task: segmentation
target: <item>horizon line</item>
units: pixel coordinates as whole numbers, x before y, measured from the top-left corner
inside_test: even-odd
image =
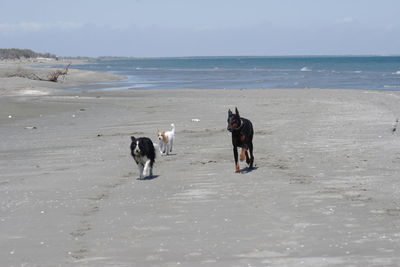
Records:
[[[302,55],[236,55],[214,56],[210,56],[212,55],[206,56],[94,56],[96,57],[90,56],[57,56],[60,58],[65,58],[98,59],[161,59],[180,58],[184,59],[199,58],[205,58],[203,59],[210,58],[297,58],[312,57],[316,58],[321,57],[333,57],[331,58],[338,57],[399,57],[400,54],[350,54],[334,55],[330,54],[322,55],[309,55],[306,54]]]

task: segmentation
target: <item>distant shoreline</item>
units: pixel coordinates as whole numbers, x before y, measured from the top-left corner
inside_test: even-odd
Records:
[[[84,70],[74,69],[74,65],[80,65],[88,63],[88,61],[80,60],[61,60],[55,61],[21,59],[23,60],[0,60],[0,96],[21,95],[45,95],[56,92],[60,89],[64,89],[68,88],[77,87],[93,83],[97,83],[117,81],[123,79],[123,76],[102,72],[97,72]],[[53,71],[60,69],[60,65],[66,66],[71,62],[71,67],[69,70],[67,75],[63,77],[57,82],[41,81],[18,77],[10,77],[10,75],[19,72],[32,73],[40,77],[44,77]]]
[[[267,89],[290,88],[316,88],[327,89],[332,88],[345,89],[392,90],[400,90],[400,65],[399,67],[400,57],[392,56],[332,56],[292,57],[287,56],[283,57],[204,57],[138,58],[102,58],[95,61],[89,61],[87,65],[79,66],[80,69],[107,72],[127,76],[127,80],[111,87],[122,87],[126,89],[183,89],[187,88],[200,89],[254,89],[263,88]]]

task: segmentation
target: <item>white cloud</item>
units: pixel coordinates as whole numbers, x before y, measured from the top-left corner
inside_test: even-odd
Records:
[[[17,23],[0,23],[0,32],[35,32],[54,29],[63,30],[77,29],[82,27],[83,25],[82,23],[72,22],[51,22],[47,23],[33,22],[21,22]]]

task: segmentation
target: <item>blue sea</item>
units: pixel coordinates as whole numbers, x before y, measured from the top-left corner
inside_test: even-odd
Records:
[[[203,57],[181,58],[156,58],[134,59],[100,60],[84,65],[76,65],[72,67],[87,70],[105,72],[123,75],[127,78],[119,82],[96,84],[102,89],[184,89],[188,88],[199,89],[229,89],[276,88],[319,88],[393,90],[400,90],[400,56],[344,56],[318,57]]]

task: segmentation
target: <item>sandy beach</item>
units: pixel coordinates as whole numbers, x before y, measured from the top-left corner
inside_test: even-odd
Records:
[[[396,266],[400,265],[400,135],[392,131],[394,122],[400,117],[400,93],[387,91],[298,89],[260,90],[180,90],[74,91],[59,89],[89,83],[110,81],[121,78],[114,75],[72,70],[61,84],[0,77],[0,266]],[[138,170],[129,153],[130,136],[148,136],[155,142],[157,129],[168,130],[173,122],[177,128],[174,152],[168,156],[157,155],[153,179],[138,180]],[[242,116],[251,120],[255,128],[254,145],[256,170],[235,175],[230,134],[226,130],[227,111],[236,107]],[[12,66],[4,64],[0,66],[0,73],[8,72]]]

